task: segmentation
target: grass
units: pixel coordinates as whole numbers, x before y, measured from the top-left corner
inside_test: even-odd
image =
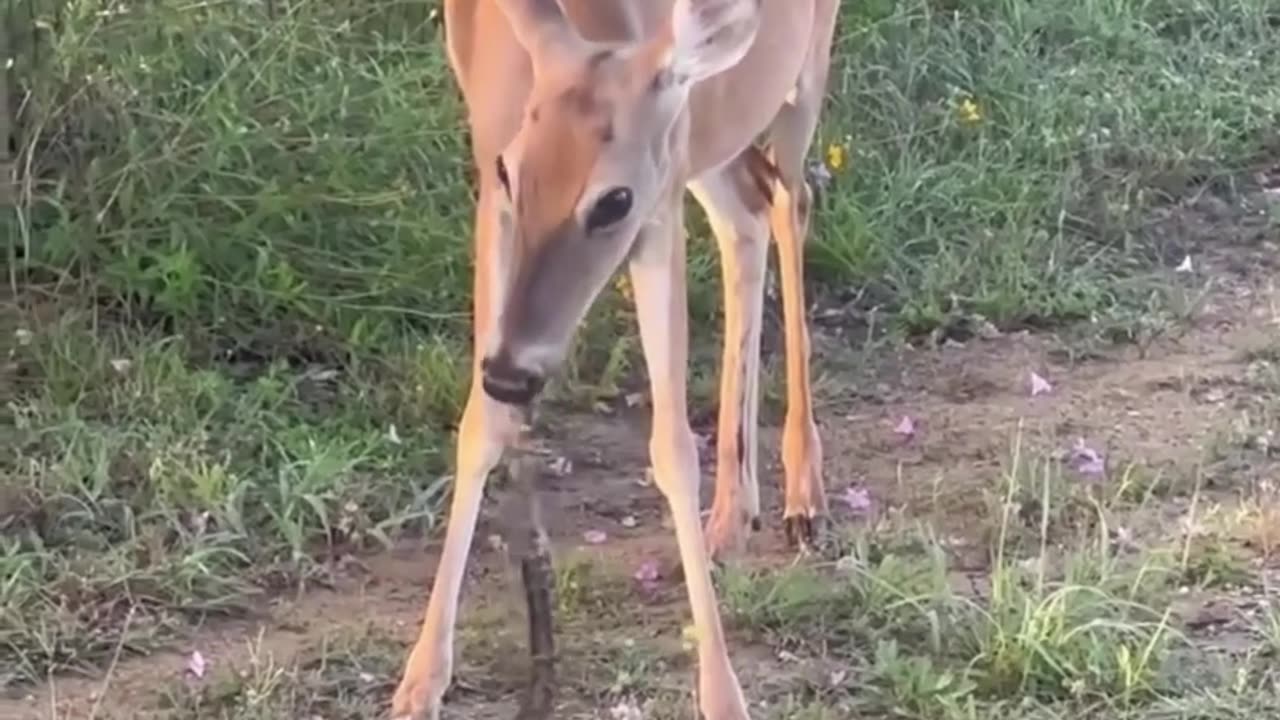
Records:
[[[276,322],[322,324],[351,347],[383,355],[385,343],[411,333],[454,342],[465,336],[468,290],[468,157],[430,3],[375,2],[338,10],[313,2],[242,7],[215,5],[193,12],[169,3],[108,16],[89,14],[82,3],[67,2],[64,33],[33,32],[43,62],[17,69],[37,101],[25,112],[19,161],[32,161],[11,256],[22,276],[77,281],[161,316],[233,336]],[[927,331],[955,314],[979,313],[1001,324],[1036,324],[1117,312],[1140,299],[1143,261],[1183,249],[1149,248],[1140,235],[1144,211],[1181,194],[1190,180],[1232,176],[1264,149],[1278,98],[1271,77],[1274,11],[1263,0],[1200,2],[1086,2],[1072,6],[992,0],[957,9],[944,2],[866,3],[844,12],[821,147],[848,144],[847,159],[820,213],[813,264],[818,281],[892,308],[894,327]],[[693,263],[698,317],[712,319],[717,293],[711,249],[702,246]],[[51,18],[54,6],[31,0],[22,6],[35,18]],[[84,165],[81,183],[56,182],[59,172]]]
[[[13,138],[0,138],[0,169],[15,180],[12,207],[0,207],[4,284],[0,312],[0,687],[28,682],[57,670],[102,668],[117,647],[140,652],[172,640],[205,615],[243,613],[261,593],[323,579],[328,561],[434,529],[447,484],[449,434],[465,394],[470,230],[469,156],[438,27],[438,2],[112,3],[84,0],[12,0],[2,11]],[[841,318],[898,334],[951,333],[982,318],[1003,329],[1084,324],[1090,334],[1134,340],[1177,324],[1196,294],[1167,270],[1214,238],[1152,231],[1153,212],[1200,212],[1179,202],[1196,190],[1232,203],[1248,193],[1249,171],[1276,149],[1280,7],[1270,0],[866,1],[843,7],[828,107],[814,150],[834,176],[818,207],[809,266],[815,300],[848,308]],[[993,582],[1004,594],[977,601],[944,592],[946,565],[937,553],[880,549],[855,556],[856,570],[833,588],[817,575],[724,579],[736,618],[783,647],[804,647],[815,626],[830,627],[847,658],[870,658],[877,712],[914,717],[960,717],[1015,694],[1068,703],[1100,698],[1159,709],[1164,689],[1154,671],[1173,641],[1162,624],[1116,588],[1024,577],[1010,563]],[[295,669],[265,668],[253,696],[279,700],[250,712],[238,694],[176,700],[179,710],[231,717],[354,716],[369,698],[356,661],[322,660]],[[590,315],[556,394],[582,406],[629,391],[640,367],[624,288],[612,287]],[[1031,520],[1018,534],[1033,549],[1045,518],[1064,535],[1091,518],[1093,498],[1021,487]],[[700,223],[690,266],[696,338],[719,330],[716,257]],[[1233,556],[1210,549],[1192,554],[1197,582],[1235,576]],[[1249,408],[1231,448],[1258,441],[1275,427],[1274,407]],[[695,397],[705,406],[715,389],[714,343],[698,342]],[[852,698],[789,699],[785,717],[819,717]],[[334,709],[309,706],[314,687],[330,688]],[[1124,631],[1102,621],[1119,613],[1130,620]],[[1149,718],[1200,717],[1152,708]],[[1275,360],[1258,356],[1260,384]]]
[[[716,576],[731,642],[762,717],[792,720],[859,717],[953,720],[1001,716],[1030,720],[1077,716],[1145,720],[1224,720],[1274,712],[1280,679],[1276,604],[1265,601],[1254,619],[1237,624],[1248,640],[1240,652],[1215,651],[1215,639],[1189,625],[1179,603],[1178,540],[1150,537],[1136,554],[1107,543],[1078,542],[1041,549],[1043,563],[1027,563],[1015,553],[1019,547],[992,544],[990,564],[978,585],[957,583],[947,549],[919,527],[894,526],[858,531],[837,560],[769,569],[725,569]],[[559,569],[560,678],[565,718],[599,717],[599,709],[631,707],[663,720],[692,717],[686,689],[692,657],[677,645],[670,603],[627,602],[617,560],[593,550],[570,557]],[[402,645],[379,631],[354,626],[283,663],[257,651],[239,665],[202,682],[174,683],[169,693],[170,717],[366,717],[386,692]],[[485,601],[459,638],[464,677],[521,678],[519,629],[509,623],[511,599]],[[499,693],[492,680],[480,687],[467,682],[452,698],[457,712],[495,712],[482,699],[517,691],[513,686]],[[609,610],[628,606],[626,622]],[[746,653],[748,647],[768,649],[767,656]],[[1000,524],[1018,521],[1006,515],[990,519]]]
[[[259,589],[304,581],[321,572],[320,561],[391,542],[393,536],[432,526],[443,486],[433,475],[439,438],[418,424],[406,423],[401,437],[392,438],[385,423],[386,389],[373,385],[349,396],[329,397],[323,369],[300,375],[279,363],[240,383],[221,373],[191,367],[181,340],[115,332],[89,334],[78,329],[84,318],[67,312],[49,332],[37,332],[21,352],[40,384],[10,404],[13,425],[6,428],[1,558],[6,582],[0,590],[0,643],[18,678],[40,677],[49,667],[88,667],[102,658],[128,629],[127,649],[140,651],[171,631],[178,618],[239,611]]]
[[[1032,324],[1124,312],[1142,294],[1141,261],[1183,250],[1148,246],[1140,235],[1146,211],[1175,197],[1198,175],[1229,175],[1259,149],[1258,120],[1274,113],[1276,99],[1258,72],[1261,48],[1273,45],[1274,8],[1265,3],[1085,2],[1062,5],[993,0],[974,3],[864,3],[861,12],[846,13],[832,108],[822,132],[826,142],[851,144],[849,168],[819,225],[823,239],[814,254],[822,277],[842,285],[855,284],[899,307],[898,323],[926,330],[955,314],[978,313],[1001,324]]]
[[[381,679],[391,676],[398,661],[387,638],[372,631],[337,640],[317,648],[305,657],[293,662],[283,660],[257,646],[243,672],[196,687],[176,682],[165,689],[167,717],[174,720],[217,717],[227,720],[264,720],[281,717],[312,717],[353,718],[374,716],[390,689]]]
[[[853,708],[870,717],[954,718],[1010,716],[1021,718],[1100,716],[1120,718],[1229,718],[1274,707],[1273,691],[1280,669],[1273,650],[1274,606],[1264,598],[1259,617],[1248,631],[1251,645],[1243,657],[1214,660],[1211,639],[1188,629],[1176,605],[1201,563],[1185,553],[1180,540],[1145,537],[1137,553],[1114,542],[1077,537],[1065,543],[1043,544],[1031,558],[1015,536],[1017,515],[998,512],[988,519],[1001,529],[991,549],[991,562],[977,584],[954,582],[962,576],[948,567],[948,551],[919,530],[879,527],[872,543],[862,537],[838,563],[749,572],[733,571],[722,576],[722,598],[734,630],[806,658],[820,659],[840,668],[838,688],[821,708]],[[1044,512],[1038,533],[1047,539],[1054,512]],[[1204,541],[1210,552],[1225,552],[1224,545]],[[1010,478],[1023,474],[1019,468],[1010,468]]]

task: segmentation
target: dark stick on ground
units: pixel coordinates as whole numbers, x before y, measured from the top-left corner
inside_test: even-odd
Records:
[[[516,447],[512,449],[509,470],[514,485],[523,496],[526,511],[523,527],[513,527],[513,555],[520,558],[521,576],[526,602],[531,666],[529,683],[515,720],[544,720],[551,717],[556,690],[553,609],[554,577],[548,537],[543,522],[539,491],[544,469],[539,459],[532,449],[530,422],[526,422]]]

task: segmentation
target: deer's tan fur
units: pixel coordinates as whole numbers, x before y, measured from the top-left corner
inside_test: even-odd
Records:
[[[465,99],[479,184],[475,229],[473,382],[459,430],[454,489],[446,536],[424,622],[393,701],[394,718],[435,719],[450,676],[460,587],[486,478],[516,434],[522,403],[559,363],[576,327],[610,276],[624,263],[629,265],[652,396],[651,460],[656,483],[670,505],[697,635],[700,709],[709,720],[747,719],[745,700],[730,661],[709,572],[712,555],[738,550],[760,512],[756,460],[760,328],[768,239],[778,242],[785,321],[788,408],[783,435],[785,522],[805,534],[826,513],[820,443],[813,419],[802,269],[811,195],[802,171],[823,102],[838,0],[445,0],[445,22],[450,62]],[[708,214],[720,249],[724,281],[725,327],[715,499],[705,534],[700,522],[698,456],[686,409],[688,326],[682,198],[687,188]]]

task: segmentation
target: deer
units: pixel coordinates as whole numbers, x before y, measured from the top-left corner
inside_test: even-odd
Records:
[[[670,512],[696,635],[698,707],[708,720],[746,720],[747,705],[729,656],[711,573],[715,561],[737,554],[760,521],[757,451],[761,329],[770,237],[777,245],[783,309],[787,406],[781,442],[785,533],[794,548],[817,544],[828,510],[822,475],[822,448],[814,416],[803,265],[813,197],[804,170],[824,102],[839,0],[444,0],[447,59],[462,94],[478,189],[474,214],[472,374],[456,440],[452,494],[442,548],[421,628],[391,701],[392,718],[437,720],[452,673],[454,631],[462,582],[487,478],[519,434],[527,410],[566,355],[576,329],[613,276],[627,265],[650,392],[649,458],[654,482]],[[721,260],[725,333],[721,366],[714,494],[705,530],[701,522],[699,453],[687,406],[689,331],[683,199],[687,189],[708,216]]]

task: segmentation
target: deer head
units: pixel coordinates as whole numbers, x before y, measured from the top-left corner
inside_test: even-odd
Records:
[[[504,257],[497,325],[489,333],[482,367],[484,392],[499,402],[525,405],[538,394],[547,375],[559,365],[575,331],[599,293],[632,250],[640,230],[683,183],[688,123],[682,122],[693,85],[738,63],[750,48],[759,24],[760,0],[675,0],[670,17],[655,35],[626,45],[588,42],[574,28],[557,0],[498,0],[517,39],[532,59],[533,81],[517,135],[495,160],[504,224]]]

